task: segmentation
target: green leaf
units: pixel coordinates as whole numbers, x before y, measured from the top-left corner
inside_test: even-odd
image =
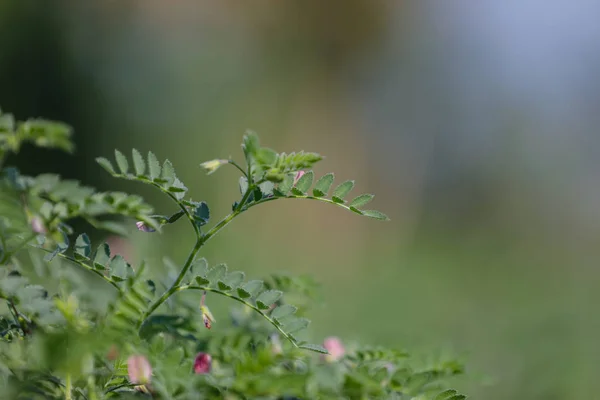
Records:
[[[75,257],[82,259],[89,259],[91,252],[91,243],[88,235],[84,233],[84,234],[80,235],[76,240],[75,247]]]
[[[330,188],[334,181],[334,173],[328,173],[320,178],[315,185],[314,190],[313,188],[313,193],[315,197],[322,197],[326,196]]]
[[[175,222],[179,219],[185,214],[183,210],[179,211],[167,218],[166,219],[165,223],[171,224]]]
[[[458,391],[452,389],[446,390],[441,393],[440,393],[433,399],[436,400],[448,400],[458,393],[456,392]]]
[[[274,194],[281,196],[284,196],[288,194],[292,187],[294,182],[294,176],[295,174],[290,173],[285,176],[282,182],[278,184],[277,188],[274,190]]]
[[[163,164],[162,170],[162,174],[161,178],[165,181],[166,185],[169,186],[174,182],[175,178],[175,172],[174,168],[172,164],[169,160],[165,160]]]
[[[49,253],[44,256],[44,261],[49,262],[50,262],[58,255],[60,251],[58,247],[53,251],[54,252]]]
[[[285,331],[288,333],[293,333],[301,330],[307,328],[310,323],[309,319],[303,318],[299,318],[294,316],[289,318],[288,318],[283,321],[281,321]]]
[[[117,164],[122,174],[125,175],[127,174],[129,169],[129,165],[127,159],[120,151],[115,149],[115,156]]]
[[[217,282],[217,281],[222,279],[226,276],[227,272],[227,268],[226,264],[219,264],[207,271],[206,278],[211,282]]]
[[[303,344],[299,346],[299,348],[308,350],[324,354],[329,354],[328,352],[323,346],[315,344]]]
[[[370,202],[374,197],[374,195],[370,194],[363,194],[356,197],[350,202],[349,207],[353,207],[358,209],[358,208],[363,206]]]
[[[244,272],[239,271],[235,271],[228,274],[225,278],[218,282],[220,290],[230,290],[237,287],[242,283],[245,277]],[[222,284],[226,286],[221,287]]]
[[[274,187],[274,183],[272,182],[267,181],[262,183],[259,186],[263,198],[270,196],[273,194]]]
[[[264,285],[264,282],[260,280],[250,280],[240,288],[238,288],[238,293],[241,298],[247,298],[256,296],[260,291]]]
[[[96,253],[94,259],[94,267],[97,269],[102,269],[102,270],[106,269],[106,265],[110,258],[110,249],[108,244],[107,243],[103,243],[97,248]]]
[[[314,175],[313,171],[308,171],[303,175],[299,178],[294,188],[295,189],[299,191],[301,195],[304,195],[308,191],[312,184],[313,183]]]
[[[127,236],[129,233],[128,229],[121,223],[116,222],[112,221],[103,221],[98,223],[94,226],[98,229],[102,229],[123,236]]]
[[[190,272],[204,276],[205,276],[208,270],[208,264],[206,259],[204,258],[198,258],[200,259],[195,259],[192,263],[190,268]]]
[[[267,290],[259,295],[256,300],[256,304],[259,309],[265,310],[267,309],[280,298],[284,294],[280,291],[276,290]]]
[[[362,214],[365,216],[376,219],[386,221],[390,220],[389,219],[385,214],[379,211],[375,210],[362,210]]]
[[[175,197],[179,200],[183,199],[188,189],[178,178],[175,178],[175,179],[173,183],[168,189],[171,193],[173,193]]]
[[[123,281],[129,276],[133,275],[133,271],[132,269],[121,255],[115,255],[110,262],[110,273],[112,278],[117,281]]]
[[[194,212],[194,218],[195,220],[197,225],[201,227],[207,224],[210,218],[210,211],[208,205],[204,202],[200,202],[198,206],[196,208]]]
[[[275,319],[280,319],[296,313],[297,309],[296,307],[291,305],[286,304],[276,308],[271,312],[270,316]]]
[[[155,155],[151,152],[149,152],[148,155],[148,162],[150,178],[151,180],[155,180],[155,179],[160,177],[161,173],[161,167],[159,162]]]
[[[241,194],[244,195],[246,192],[248,188],[248,182],[246,177],[242,176],[239,180],[239,189]]]
[[[248,130],[244,136],[243,141],[242,148],[246,158],[247,162],[250,164],[253,159],[255,158],[259,148],[260,148],[259,139],[256,133],[252,131]]]
[[[198,284],[198,285],[203,286],[209,285],[210,283],[210,281],[205,277],[200,276],[196,276],[195,279]]]
[[[145,172],[146,166],[145,162],[143,158],[137,149],[132,149],[132,157],[135,171],[137,176],[143,176]]]
[[[108,172],[112,175],[115,175],[116,173],[112,164],[109,160],[103,157],[98,157],[97,159],[96,157],[96,162]]]
[[[258,163],[264,166],[268,167],[273,165],[276,163],[278,155],[275,151],[269,148],[263,147],[258,150],[256,155],[256,159]]]
[[[354,181],[350,180],[349,180],[342,183],[338,186],[336,187],[332,196],[333,201],[338,202],[336,203],[341,203],[345,202],[343,200],[346,195],[351,191],[354,186]]]

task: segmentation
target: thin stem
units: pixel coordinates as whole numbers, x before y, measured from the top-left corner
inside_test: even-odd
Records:
[[[0,265],[1,265],[8,261],[15,255],[25,246],[38,235],[36,232],[32,233],[28,236],[20,243],[16,246],[11,251],[7,251],[3,257],[0,261]]]
[[[234,211],[225,217],[205,234],[199,238],[189,255],[177,278],[168,290],[163,293],[160,298],[155,301],[144,314],[139,323],[138,327],[140,327],[149,316],[172,295],[177,291],[179,286],[185,277],[193,262],[197,254],[204,244],[215,235],[238,215],[243,212],[243,207],[254,189],[254,185],[250,185],[246,191],[242,199]]]
[[[305,196],[299,196],[295,195],[291,196],[288,195],[284,196],[275,196],[266,198],[252,203],[248,205],[247,209],[258,205],[267,202],[279,199],[303,199],[314,200],[335,205],[337,206],[353,212],[356,212],[346,205],[341,203],[337,203],[330,199],[320,197],[316,197],[307,195]]]
[[[197,237],[199,238],[201,237],[201,233],[200,229],[196,223],[193,216],[186,207],[186,206],[179,201],[172,193],[165,189],[160,185],[154,182],[149,180],[144,180],[148,183],[156,187],[173,200],[179,207],[184,213],[190,222],[195,232]]]
[[[18,310],[17,310],[13,300],[8,298],[4,298],[7,300],[11,314],[13,314],[13,319],[14,317],[15,321],[20,328],[24,336],[27,335],[28,331],[25,327],[21,321],[20,316],[21,315]]]
[[[248,178],[247,172],[238,164],[233,160],[231,159],[228,160],[229,164],[230,164],[234,166],[247,178]]]
[[[72,257],[66,255],[62,253],[57,253],[56,256],[60,257],[73,263],[78,265],[91,272],[97,275],[109,283],[119,291],[121,291],[121,289],[117,283],[110,278],[106,276],[101,272],[94,268]],[[39,247],[33,246],[47,253],[53,253],[53,251]]]
[[[200,228],[196,224],[193,216],[185,205],[179,200],[169,191],[159,184],[150,179],[139,177],[132,178],[125,175],[114,173],[113,176],[118,177],[123,179],[140,181],[155,187],[172,199],[184,213],[192,225],[197,237],[200,238],[201,234]]]
[[[192,290],[200,290],[206,292],[210,292],[217,293],[239,302],[252,309],[258,313],[277,329],[283,336],[287,339],[296,347],[298,347],[295,339],[282,329],[280,325],[276,323],[274,319],[269,316],[262,310],[253,304],[231,294],[221,290],[209,287],[192,285],[186,285],[182,286],[178,286],[173,293],[189,289]]]

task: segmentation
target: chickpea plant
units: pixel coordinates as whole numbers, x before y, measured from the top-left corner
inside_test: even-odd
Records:
[[[346,200],[355,183],[347,180],[335,186],[332,172],[315,179],[312,167],[323,158],[313,152],[281,153],[260,145],[257,135],[249,131],[243,138],[244,164],[228,159],[215,159],[199,165],[210,174],[227,165],[239,170],[240,199],[234,202],[230,213],[210,226],[212,214],[206,202],[191,199],[169,160],[161,161],[151,152],[145,157],[134,148],[129,158],[117,149],[114,161],[98,157],[97,162],[114,177],[151,185],[173,201],[173,213],[158,216],[140,196],[117,192],[102,192],[50,173],[32,177],[21,175],[17,168],[4,166],[7,156],[27,144],[73,152],[70,127],[61,123],[36,119],[16,123],[12,115],[0,113],[0,301],[0,399],[101,399],[134,398],[189,399],[364,399],[368,398],[460,400],[466,397],[445,386],[449,378],[462,372],[462,366],[453,360],[433,359],[426,362],[414,360],[401,350],[351,345],[331,336],[318,345],[306,341],[307,313],[316,288],[311,278],[273,274],[264,280],[248,279],[243,271],[231,271],[226,264],[211,265],[199,254],[205,244],[239,215],[261,204],[284,199],[308,199],[344,209],[352,213],[377,220],[387,220],[386,214],[364,208],[374,197],[368,193]],[[146,233],[166,231],[168,225],[183,222],[190,225],[196,242],[182,265],[148,265],[143,261],[133,266],[106,243],[93,244],[87,233],[76,234],[69,222],[83,219],[93,228],[93,238],[104,230],[125,236],[133,226]],[[230,315],[218,315],[218,323],[208,307],[214,295],[233,300]]]

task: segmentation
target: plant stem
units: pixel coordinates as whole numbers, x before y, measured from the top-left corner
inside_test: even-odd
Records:
[[[217,293],[224,296],[228,297],[241,303],[257,312],[271,324],[287,339],[296,347],[298,346],[296,339],[292,338],[289,334],[282,329],[280,325],[275,322],[275,320],[266,314],[269,310],[262,310],[253,304],[243,299],[224,291],[214,288],[201,286],[191,285],[186,285],[182,286],[175,287],[174,293],[176,292],[190,289],[191,290],[200,290],[205,292],[203,293],[210,292]]]
[[[65,400],[71,400],[72,398],[72,385],[71,376],[69,373],[66,375],[65,388]]]
[[[231,159],[228,160],[229,164],[230,164],[234,166],[239,170],[240,170],[243,175],[247,178],[248,178],[247,172],[243,170],[243,168],[233,160]]]
[[[72,257],[66,255],[62,253],[58,253],[57,256],[72,262],[73,263],[80,266],[89,271],[97,275],[109,283],[119,291],[121,291],[121,289],[117,283],[110,278],[106,276],[96,269]],[[32,246],[48,253],[52,253],[52,251],[45,249],[41,247]]]
[[[37,233],[32,233],[28,236],[20,243],[11,250],[6,252],[0,261],[0,265],[1,265],[8,261],[19,251],[38,235]]]
[[[25,327],[21,321],[20,316],[20,314],[16,308],[16,307],[13,300],[9,298],[5,298],[7,301],[12,315],[13,313],[13,319],[14,317],[15,321],[20,328],[24,336],[26,336],[28,332]]]
[[[205,234],[199,237],[194,247],[188,256],[188,257],[177,278],[168,290],[163,293],[160,298],[155,301],[141,319],[138,328],[143,324],[146,319],[172,295],[177,291],[179,286],[190,268],[198,252],[207,241],[215,235],[238,215],[243,212],[243,207],[254,189],[255,189],[254,185],[249,185],[242,199],[234,211],[225,217]]]

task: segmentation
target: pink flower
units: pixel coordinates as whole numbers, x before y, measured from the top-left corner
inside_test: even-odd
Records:
[[[296,185],[296,184],[301,177],[306,173],[306,172],[302,170],[297,172],[295,177],[294,180],[294,185]]]
[[[146,357],[139,355],[133,355],[128,358],[127,363],[127,368],[129,379],[133,384],[144,385],[149,383],[151,378],[152,373],[152,369],[150,364]]]
[[[201,352],[196,355],[194,363],[194,374],[206,374],[210,372],[212,363],[212,359],[210,355],[206,353]]]
[[[155,232],[156,230],[148,225],[142,221],[137,221],[136,224],[137,229],[143,232]]]
[[[336,337],[329,337],[324,340],[323,346],[327,350],[329,354],[324,357],[326,361],[331,362],[336,361],[342,358],[345,353],[345,349],[340,339]]]
[[[41,218],[36,216],[32,218],[31,223],[32,230],[36,233],[37,233],[41,234],[46,233],[46,229]]]

